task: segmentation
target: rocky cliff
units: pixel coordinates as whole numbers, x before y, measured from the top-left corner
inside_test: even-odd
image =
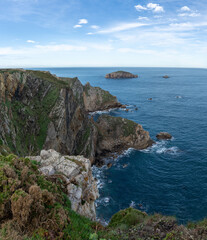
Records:
[[[131,73],[123,71],[116,71],[118,72],[113,72],[106,75],[105,78],[114,79],[119,79],[124,78],[122,79],[127,78],[138,78],[138,75],[135,75]]]
[[[42,150],[39,156],[31,156],[27,157],[31,160],[34,160],[40,163],[39,170],[46,176],[50,176],[57,175],[61,176],[64,180],[66,184],[67,194],[71,202],[71,209],[83,216],[90,218],[91,220],[95,220],[96,218],[95,201],[99,196],[96,182],[92,175],[91,165],[90,161],[82,156],[63,156],[57,152],[53,150]]]
[[[92,87],[88,82],[84,87],[77,78],[59,78],[47,72],[18,69],[8,69],[4,70],[0,70],[0,103],[0,149],[7,153],[10,151],[22,156],[39,154],[41,149],[53,149],[65,155],[83,155],[91,160],[92,162],[106,150],[103,142],[110,138],[110,143],[114,146],[106,151],[118,149],[123,149],[123,146],[136,147],[136,144],[127,144],[129,138],[121,135],[119,136],[122,140],[122,144],[117,144],[117,140],[115,136],[109,136],[108,132],[112,131],[110,118],[105,118],[105,122],[110,121],[102,127],[101,119],[96,125],[88,116],[88,112],[123,106],[117,100],[117,98],[113,96],[108,92],[96,87]],[[135,142],[137,141],[143,148],[148,146],[148,137],[144,139],[140,138],[144,132],[139,136],[139,131],[135,134],[132,134]],[[131,122],[125,120],[124,126],[131,126]],[[118,134],[126,134],[122,130]],[[117,118],[115,125],[120,123]],[[136,127],[132,129],[136,131]]]
[[[98,130],[97,153],[97,157],[107,156],[110,152],[119,152],[125,150],[129,148],[134,148],[139,150],[144,149],[152,145],[153,143],[148,132],[143,129],[142,126],[130,120],[119,117],[114,117],[107,115],[103,115],[99,117],[99,118],[96,124]]]

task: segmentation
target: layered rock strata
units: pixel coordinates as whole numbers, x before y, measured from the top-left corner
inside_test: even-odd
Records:
[[[40,163],[40,167],[39,169],[44,175],[49,176],[57,174],[62,175],[67,185],[67,194],[71,202],[71,208],[82,216],[86,216],[92,220],[96,219],[95,201],[99,196],[96,182],[92,175],[91,165],[90,160],[85,158],[82,156],[64,156],[54,150],[50,149],[51,150],[42,150],[39,156],[31,156],[27,157],[31,160],[34,160]]]

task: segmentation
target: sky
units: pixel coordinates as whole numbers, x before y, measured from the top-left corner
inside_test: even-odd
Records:
[[[9,67],[118,67],[122,66],[129,67],[188,67],[207,68],[207,0],[194,1],[190,0],[124,0],[0,0],[0,68]]]

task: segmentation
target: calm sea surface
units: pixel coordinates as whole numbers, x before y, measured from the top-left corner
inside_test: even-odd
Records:
[[[92,86],[99,86],[117,96],[119,101],[124,104],[128,104],[130,111],[116,110],[110,112],[111,115],[125,117],[143,125],[144,129],[149,131],[151,136],[157,142],[152,148],[142,151],[138,151],[131,149],[127,151],[116,160],[112,168],[108,169],[104,167],[100,169],[94,167],[94,175],[98,178],[100,197],[97,202],[97,218],[108,221],[114,213],[131,205],[138,209],[151,213],[157,212],[167,215],[173,215],[177,217],[180,222],[184,223],[188,221],[202,219],[207,216],[207,69],[150,68],[51,68],[47,68],[51,73],[64,77],[73,77],[77,76],[83,84],[90,82]],[[139,75],[139,79],[126,79],[120,80],[104,79],[105,74],[118,70],[125,70]],[[173,135],[172,141],[157,141],[155,137],[159,131],[167,131]],[[166,74],[170,76],[169,80],[161,77]],[[126,168],[122,168],[124,164],[128,164]],[[152,97],[152,102],[147,99]],[[138,107],[137,112],[134,105]]]

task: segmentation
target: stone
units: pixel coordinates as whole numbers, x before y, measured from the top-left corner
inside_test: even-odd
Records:
[[[166,132],[160,132],[160,133],[156,135],[156,138],[160,140],[168,140],[172,138],[171,134],[170,134]]]
[[[167,75],[164,75],[163,78],[168,79],[166,78],[171,78]]]
[[[39,170],[45,175],[52,175],[57,173],[63,176],[67,183],[67,189],[68,197],[70,200],[72,209],[81,215],[89,218],[92,220],[96,220],[95,201],[99,196],[96,180],[93,178],[92,173],[91,164],[90,160],[81,156],[72,156],[62,155],[54,150],[50,149],[51,150],[42,150],[40,156],[28,156],[29,159],[38,161],[40,164]]]

